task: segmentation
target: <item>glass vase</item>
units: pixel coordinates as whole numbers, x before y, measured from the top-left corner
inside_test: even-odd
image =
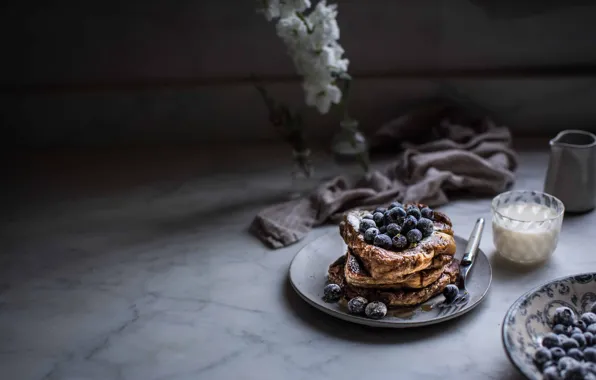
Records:
[[[368,144],[365,137],[358,128],[358,120],[348,119],[340,122],[340,130],[333,137],[331,147],[335,161],[339,164],[344,165],[359,164],[365,172],[368,172],[369,168]]]
[[[296,199],[309,195],[316,185],[316,182],[314,177],[315,171],[312,162],[311,152],[308,148],[302,151],[293,150],[293,165],[291,175],[291,187],[289,197],[291,199]]]

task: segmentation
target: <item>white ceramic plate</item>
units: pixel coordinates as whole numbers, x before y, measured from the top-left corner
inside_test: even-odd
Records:
[[[349,314],[345,308],[337,303],[326,303],[322,300],[323,289],[327,282],[327,272],[329,265],[342,255],[348,249],[339,234],[335,232],[327,234],[310,243],[297,253],[290,266],[289,275],[291,283],[296,292],[308,303],[318,309],[332,316],[348,321],[369,326],[395,328],[401,328],[414,327],[439,323],[459,316],[466,313],[479,304],[486,294],[490,286],[492,275],[491,266],[485,254],[479,249],[474,266],[468,276],[467,284],[470,295],[470,300],[463,308],[442,316],[441,309],[433,306],[443,301],[444,297],[440,295],[415,308],[398,311],[390,311],[386,317],[380,320],[375,320]],[[468,240],[455,236],[457,248],[456,258],[461,259]]]

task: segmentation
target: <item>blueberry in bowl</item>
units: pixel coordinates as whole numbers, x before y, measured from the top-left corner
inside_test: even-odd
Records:
[[[508,357],[515,367],[529,379],[596,379],[596,342],[594,338],[596,327],[596,273],[590,273],[564,277],[548,282],[529,291],[514,302],[506,314],[502,326],[503,345]]]

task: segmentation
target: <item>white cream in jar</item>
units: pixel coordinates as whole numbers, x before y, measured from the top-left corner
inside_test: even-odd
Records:
[[[560,231],[562,218],[557,218],[558,214],[554,209],[540,204],[530,203],[513,203],[497,208],[493,214],[493,239],[495,246],[501,255],[510,260],[520,263],[531,263],[543,261],[549,258],[556,248]]]

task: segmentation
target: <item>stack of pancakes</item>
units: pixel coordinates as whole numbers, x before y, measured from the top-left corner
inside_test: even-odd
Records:
[[[362,234],[359,230],[361,217],[367,212],[355,211],[347,214],[340,225],[340,233],[348,247],[347,252],[329,267],[329,281],[341,286],[346,300],[358,296],[363,296],[369,301],[381,301],[390,307],[413,306],[424,302],[443,291],[448,284],[456,282],[459,274],[459,263],[454,258],[456,248],[451,221],[445,214],[434,211],[434,232],[415,245],[402,251],[392,251],[366,243]]]

